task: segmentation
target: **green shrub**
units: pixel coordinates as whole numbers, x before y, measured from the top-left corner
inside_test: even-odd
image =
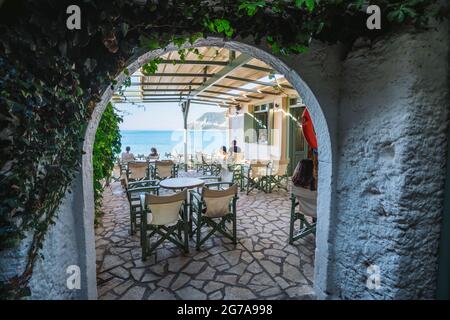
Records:
[[[111,177],[111,175],[117,156],[121,150],[121,136],[119,128],[119,123],[122,122],[122,117],[118,114],[113,105],[109,103],[106,108],[98,127],[93,148],[93,174],[95,207],[96,223],[98,222],[98,218],[102,215],[101,207],[102,203],[102,196],[105,185],[107,185]]]

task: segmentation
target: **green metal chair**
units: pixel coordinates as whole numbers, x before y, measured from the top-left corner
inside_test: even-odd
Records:
[[[141,234],[142,260],[145,261],[147,257],[155,253],[156,260],[156,250],[163,242],[167,240],[179,247],[186,253],[189,253],[188,242],[188,231],[187,190],[180,191],[182,192],[167,196],[162,196],[150,194],[144,194],[140,196],[142,213],[141,226]],[[157,235],[161,236],[153,243],[149,242]]]
[[[198,173],[201,169],[202,170],[203,157],[203,153],[201,152],[197,152],[195,153],[194,164],[195,169]]]
[[[201,194],[191,190],[190,197],[191,206],[190,229],[191,236],[196,233],[196,246],[197,250],[214,234],[218,232],[227,238],[232,240],[233,244],[237,244],[236,219],[236,207],[238,187],[237,185],[229,182],[207,183],[202,189]],[[212,228],[206,235],[202,237],[202,227],[207,226]],[[229,230],[226,224],[228,222],[232,224],[232,230]],[[223,187],[229,187],[224,190]]]
[[[144,180],[149,179],[150,175],[149,174],[149,166],[148,162],[135,162],[131,161],[127,163],[127,171],[126,173],[128,181],[133,181]]]
[[[244,173],[244,165],[242,164],[229,164],[228,167],[228,171],[231,172],[232,178],[232,182],[237,184],[238,185],[241,192],[244,191],[244,182],[245,178]]]
[[[291,216],[290,221],[289,242],[291,245],[295,241],[309,234],[314,233],[316,229],[317,211],[317,191],[312,191],[308,189],[299,187],[293,186],[292,190],[291,199]],[[296,221],[300,221],[300,227],[296,232],[295,225]],[[307,221],[309,217],[311,221]]]
[[[269,163],[257,162],[250,165],[248,169],[247,174],[245,178],[246,182],[246,190],[247,196],[253,189],[263,190],[261,191],[267,192],[267,182],[269,178],[268,173],[268,167]]]
[[[120,162],[119,163],[118,159],[114,165],[111,175],[108,180],[111,180],[115,182],[119,182],[122,176],[122,168]]]
[[[201,157],[201,164],[200,168],[202,172],[203,175],[209,175],[216,176],[220,175],[222,167],[220,163],[215,162],[211,160],[206,160],[206,155],[202,154]]]
[[[275,188],[281,189],[288,190],[288,176],[287,171],[288,173],[289,160],[274,160],[272,163],[271,172],[267,180],[267,190],[270,194]]]
[[[159,194],[159,186],[157,186],[158,181],[154,180],[142,180],[133,182],[129,182],[127,177],[128,176],[124,175],[121,180],[122,186],[124,189],[129,203],[130,213],[130,232],[132,235],[136,233],[137,225],[137,218],[141,218],[141,214],[140,195],[144,193],[148,193]]]

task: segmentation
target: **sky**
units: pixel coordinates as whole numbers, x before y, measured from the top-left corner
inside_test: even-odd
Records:
[[[122,103],[114,105],[123,117],[123,121],[120,125],[120,130],[178,130],[183,129],[183,118],[180,106],[176,103],[154,103],[148,104],[138,103],[134,104]],[[217,106],[209,105],[202,105],[191,103],[189,114],[188,122],[194,121],[206,112],[224,112],[225,109]]]
[[[123,121],[120,125],[120,130],[178,130],[183,129],[183,119],[181,109],[178,103],[138,103],[134,104],[128,103],[119,103],[114,106],[118,109],[123,117]],[[194,121],[206,112],[223,112],[226,110],[218,106],[210,105],[200,105],[192,102],[189,113],[188,122]],[[276,74],[271,77],[267,76],[257,80],[267,82],[273,81],[273,77],[277,79],[284,77],[280,74]],[[258,85],[249,83],[240,87],[243,88],[252,89]],[[125,91],[140,89],[139,87],[131,86],[125,89]],[[227,93],[242,93],[237,90],[232,90]],[[217,97],[228,98],[224,94]]]

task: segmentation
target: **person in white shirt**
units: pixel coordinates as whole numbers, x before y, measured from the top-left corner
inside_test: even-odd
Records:
[[[126,162],[135,160],[135,158],[134,154],[130,152],[131,148],[128,146],[126,148],[126,152],[123,152],[121,155],[121,159]]]

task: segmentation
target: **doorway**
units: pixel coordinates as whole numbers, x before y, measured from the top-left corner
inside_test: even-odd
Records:
[[[298,163],[303,159],[307,158],[308,154],[308,146],[302,132],[301,119],[302,114],[305,109],[304,105],[297,103],[297,99],[289,99],[290,104],[289,109],[289,131],[288,156],[291,160],[291,165],[289,169],[289,174],[292,175],[295,168]]]

